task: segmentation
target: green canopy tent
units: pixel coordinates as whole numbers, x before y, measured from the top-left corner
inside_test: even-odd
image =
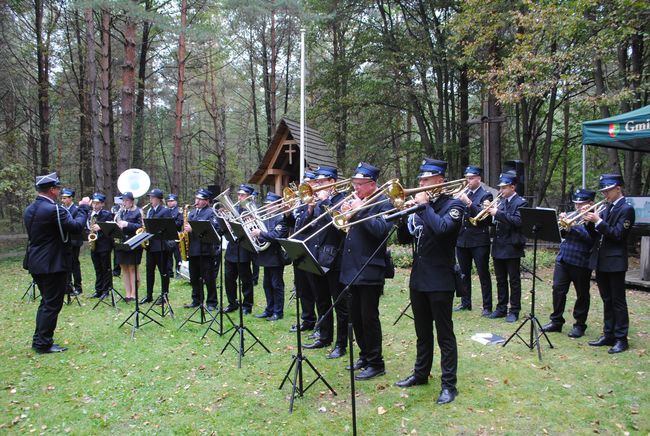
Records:
[[[615,148],[630,151],[650,152],[650,105],[630,112],[611,117],[582,123],[582,137],[583,151],[582,155],[583,177],[583,187],[585,187],[586,178],[586,146],[590,145],[609,148]]]

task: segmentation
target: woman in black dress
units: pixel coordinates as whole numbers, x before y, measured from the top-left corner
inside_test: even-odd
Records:
[[[132,251],[116,251],[116,259],[121,268],[125,291],[125,302],[135,301],[135,293],[136,281],[140,282],[138,267],[141,261],[142,255],[142,246]],[[134,236],[138,228],[142,227],[142,215],[140,209],[134,205],[134,198],[132,192],[124,192],[122,196],[123,203],[120,211],[116,214],[115,219],[117,225],[121,228],[126,240]]]

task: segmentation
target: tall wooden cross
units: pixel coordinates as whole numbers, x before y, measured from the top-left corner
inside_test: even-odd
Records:
[[[292,149],[293,143],[289,143],[288,146],[288,150],[287,148],[284,152],[289,154],[289,165],[292,165],[292,154],[296,152],[297,150]]]

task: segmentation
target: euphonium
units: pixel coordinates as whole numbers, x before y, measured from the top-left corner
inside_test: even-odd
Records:
[[[498,207],[500,203],[502,196],[501,191],[497,196],[488,206],[483,209],[474,217],[469,217],[469,221],[472,225],[477,226],[479,222],[485,219],[490,215],[488,210],[494,207]]]
[[[187,261],[189,256],[189,234],[184,230],[178,233],[179,239],[179,247],[181,259],[184,261]],[[190,205],[186,204],[183,209],[183,228],[189,224],[188,220],[189,212],[189,206]]]
[[[93,251],[96,249],[96,241],[98,236],[97,234],[92,228],[97,222],[97,220],[96,215],[91,218],[89,226],[90,228],[90,232],[87,239],[90,250]]]

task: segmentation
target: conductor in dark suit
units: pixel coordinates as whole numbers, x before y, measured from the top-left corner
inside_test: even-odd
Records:
[[[590,304],[590,283],[592,271],[589,267],[590,254],[594,242],[594,238],[585,225],[577,224],[561,231],[563,239],[560,245],[560,250],[556,259],[553,278],[553,311],[550,316],[550,322],[543,326],[542,331],[547,332],[561,332],[565,320],[563,316],[569,287],[573,283],[577,296],[573,311],[575,322],[568,336],[574,338],[582,337],[587,327],[586,322]],[[596,192],[581,188],[572,195],[576,211],[573,213],[579,213],[583,208],[590,207],[593,203]],[[561,214],[560,218],[566,219],[566,214]]]
[[[437,340],[441,350],[441,390],[437,403],[444,404],[452,402],[457,394],[457,344],[453,329],[452,310],[455,287],[455,249],[465,209],[461,201],[444,194],[438,196],[431,201],[427,192],[421,192],[415,195],[415,202],[425,207],[415,214],[423,229],[419,235],[410,278],[410,298],[412,305],[417,342],[417,356],[412,374],[395,384],[400,387],[407,387],[427,383],[432,366],[434,341],[433,326],[435,324]],[[420,187],[443,183],[448,162],[426,158],[420,168]]]
[[[381,216],[366,220],[355,225],[354,222],[393,209],[385,195],[377,193],[377,181],[379,169],[362,161],[358,165],[352,178],[352,185],[357,197],[349,203],[342,204],[340,211],[349,216],[350,227],[344,241],[339,281],[345,286],[350,286],[351,302],[351,316],[356,340],[359,346],[359,359],[353,366],[354,370],[365,368],[355,376],[355,380],[368,380],[385,374],[385,365],[382,353],[382,335],[379,314],[379,299],[383,291],[385,280],[386,260],[386,245],[381,245],[393,226]],[[357,278],[362,267],[379,247],[378,253]],[[354,212],[365,204],[370,206]],[[368,200],[372,195],[375,200]]]
[[[147,290],[146,296],[141,299],[140,304],[142,304],[153,301],[153,292],[155,281],[155,270],[158,269],[161,279],[161,295],[168,295],[170,278],[168,268],[168,261],[171,251],[167,241],[154,238],[149,241],[149,246],[146,257],[146,268]],[[145,219],[177,218],[171,216],[171,211],[162,204],[163,200],[163,192],[159,189],[155,188],[150,191],[148,195],[151,206],[146,213]],[[158,299],[156,303],[162,303],[162,299]]]
[[[82,278],[79,259],[80,249],[83,244],[83,239],[79,236],[77,238],[71,239],[70,243],[72,247],[72,272],[68,279],[68,283],[72,285],[72,295],[80,295],[82,292]],[[78,215],[78,206],[74,204],[75,190],[70,188],[63,188],[61,192],[61,201],[63,205],[70,213],[73,219]]]
[[[495,311],[490,314],[488,318],[499,318],[506,317],[506,322],[513,322],[517,321],[521,306],[521,279],[520,275],[521,259],[524,255],[524,249],[526,240],[521,231],[522,226],[520,208],[527,206],[527,202],[516,193],[517,175],[513,172],[501,173],[499,180],[499,187],[502,198],[498,206],[490,208],[489,212],[493,219],[493,223],[496,227],[494,240],[492,246],[492,254],[497,286],[497,293],[498,299]],[[508,301],[511,305],[508,313]]]
[[[89,210],[89,200],[86,196],[80,203],[76,217],[72,217],[67,209],[57,204],[57,198],[61,192],[61,184],[56,173],[36,177],[35,185],[38,192],[37,198],[24,211],[24,221],[29,240],[24,264],[41,292],[42,298],[37,312],[35,332],[33,336],[32,347],[37,353],[53,353],[65,351],[66,347],[61,347],[53,342],[54,333],[68,283],[67,278],[72,269],[72,247],[70,241],[70,234],[80,234],[84,228]]]
[[[633,208],[626,203],[622,189],[624,184],[622,176],[617,174],[605,174],[600,177],[599,186],[608,204],[602,214],[594,213],[585,214],[585,219],[590,222],[588,228],[596,239],[590,258],[590,267],[596,271],[596,280],[604,306],[604,316],[603,335],[598,339],[588,343],[593,346],[612,346],[608,351],[611,354],[622,352],[629,348],[628,339],[629,320],[625,290],[625,274],[628,268],[628,259],[627,242],[630,231],[635,221],[635,213]]]
[[[468,166],[463,173],[467,183],[467,189],[458,198],[465,206],[465,215],[457,241],[456,254],[459,266],[463,275],[465,294],[461,296],[461,303],[455,310],[472,310],[471,286],[472,261],[475,263],[480,282],[482,294],[482,316],[489,316],[492,311],[492,285],[489,267],[490,245],[489,220],[482,220],[473,225],[468,218],[475,217],[483,208],[483,203],[493,201],[493,195],[481,185],[482,168],[475,166]]]

